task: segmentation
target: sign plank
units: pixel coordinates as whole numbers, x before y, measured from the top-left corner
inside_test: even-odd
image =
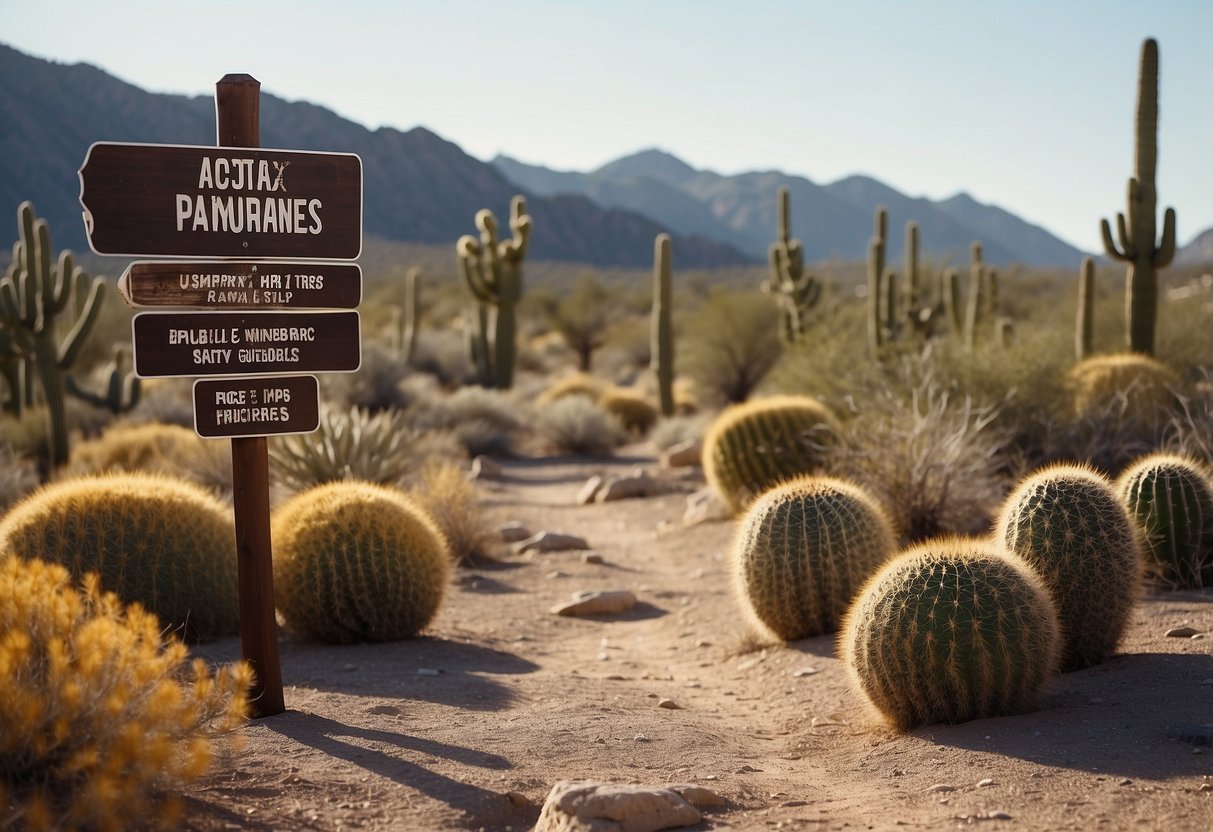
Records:
[[[307,433],[315,431],[319,424],[319,406],[318,383],[315,375],[246,378],[198,379],[193,386],[195,429],[200,436],[208,438],[245,437]]]
[[[251,148],[99,142],[92,144],[80,169],[81,201],[90,246],[97,254],[192,257],[358,259],[362,244],[362,164],[358,155]]]
[[[359,265],[345,263],[255,262],[218,261],[204,262],[136,261],[129,266],[118,281],[118,289],[130,307],[197,307],[211,309],[325,308],[352,309],[358,306],[362,293],[362,273]]]
[[[319,312],[199,312],[143,312],[135,314],[132,321],[135,373],[140,377],[177,377],[281,374],[307,372],[354,372],[360,365],[360,320],[357,311]]]

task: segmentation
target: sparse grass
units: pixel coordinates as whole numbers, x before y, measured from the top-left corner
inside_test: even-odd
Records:
[[[411,498],[428,513],[442,532],[454,562],[458,565],[472,565],[484,559],[491,559],[498,535],[479,504],[479,497],[476,485],[471,481],[463,468],[448,463],[430,462],[423,467],[419,484],[410,491]]]
[[[219,494],[231,494],[232,478],[229,446],[227,442],[203,439],[190,429],[178,425],[153,423],[116,423],[97,438],[74,444],[68,463],[56,473],[58,479],[114,471],[137,471],[160,472],[180,476],[200,484]]]
[[[627,433],[617,419],[595,402],[583,396],[576,395],[566,397],[545,406],[538,411],[535,428],[538,440],[548,453],[603,456],[609,455],[629,438]]]
[[[446,397],[433,397],[410,413],[408,421],[416,431],[446,431],[456,436],[469,455],[509,456],[514,454],[516,444],[527,431],[526,425],[529,409],[519,396],[510,391],[491,390],[476,386],[462,387]]]

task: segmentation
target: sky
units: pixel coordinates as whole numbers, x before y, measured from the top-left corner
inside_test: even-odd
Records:
[[[676,0],[451,0],[447,2],[412,0],[110,0],[0,0],[0,40],[28,54],[65,63],[87,62],[148,91],[210,96],[223,74],[246,71],[261,81],[263,92],[321,105],[370,128],[424,126],[485,161],[500,153],[559,170],[589,170],[637,150],[660,147],[694,166],[726,174],[777,169],[825,184],[852,174],[870,175],[911,196],[944,198],[961,191],[1010,211],[1087,251],[1101,251],[1099,220],[1125,210],[1126,183],[1133,171],[1135,95],[1141,41],[1154,36],[1160,51],[1158,208],[1175,207],[1180,245],[1213,223],[1213,0]]]

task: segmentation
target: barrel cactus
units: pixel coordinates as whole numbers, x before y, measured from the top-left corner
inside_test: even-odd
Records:
[[[839,479],[809,475],[794,479],[763,494],[751,504],[742,521],[734,548],[734,562],[738,595],[757,619],[779,637],[788,641],[835,632],[845,611],[864,582],[896,549],[892,526],[879,505],[860,487]]]
[[[1113,484],[1090,467],[1076,464],[1056,464],[1042,469],[1024,479],[1008,497],[996,523],[996,537],[1038,571],[1056,603],[1064,635],[1062,668],[1072,670],[1099,663],[1113,652],[1120,639],[1139,590],[1142,569],[1139,532],[1123,506]]]
[[[803,396],[774,396],[734,405],[723,411],[709,427],[704,438],[703,459],[706,478],[713,489],[735,514],[740,514],[757,495],[793,477],[821,470],[836,436],[835,420],[829,410],[817,400]]]
[[[45,487],[16,504],[0,523],[0,555],[40,559],[64,565],[78,580],[88,572],[99,573],[102,589],[113,592],[126,603],[138,602],[189,641],[202,641],[237,633],[239,627],[235,533],[232,510],[197,485],[166,475],[132,472],[62,480]]]
[[[450,567],[450,557],[440,530],[423,510],[402,492],[392,488],[359,481],[330,482],[299,493],[281,505],[272,516],[276,602],[288,628],[305,639],[330,643],[378,642],[399,640],[415,636],[432,620],[442,602]]]
[[[1144,424],[1153,424],[1166,417],[1175,399],[1174,390],[1179,380],[1167,366],[1148,356],[1134,353],[1092,356],[1071,368],[1067,381],[1071,389],[1074,414],[1080,418],[1096,416],[1110,408],[1116,408],[1120,417]]]
[[[1038,575],[991,540],[951,538],[922,542],[886,563],[865,585],[844,620],[838,648],[854,684],[894,728],[902,730],[939,722],[952,723],[1025,712],[1034,708],[1045,685],[1057,668],[1060,638],[1056,609]]]
[[[1148,570],[1160,581],[1175,587],[1195,589],[1213,585],[1213,478],[1205,468],[1193,459],[1172,454],[1152,454],[1140,459],[1123,472],[1117,483],[1120,495],[1129,513],[1143,533],[1142,548]]]

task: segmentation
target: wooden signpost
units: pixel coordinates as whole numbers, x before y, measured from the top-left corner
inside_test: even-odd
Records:
[[[90,247],[99,254],[213,259],[183,262],[142,261],[131,264],[118,286],[131,307],[179,307],[179,312],[144,312],[134,315],[132,330],[135,371],[140,377],[238,375],[234,378],[200,379],[194,385],[195,428],[204,437],[231,437],[242,653],[256,674],[251,699],[256,718],[277,714],[285,710],[277,641],[269,520],[268,435],[314,431],[319,420],[317,379],[300,373],[356,371],[360,362],[359,314],[355,311],[300,311],[305,309],[354,310],[361,298],[361,270],[354,264],[311,261],[357,259],[362,246],[362,164],[357,155],[259,149],[259,81],[247,75],[227,75],[216,84],[217,147],[95,143],[80,168],[81,200]]]

